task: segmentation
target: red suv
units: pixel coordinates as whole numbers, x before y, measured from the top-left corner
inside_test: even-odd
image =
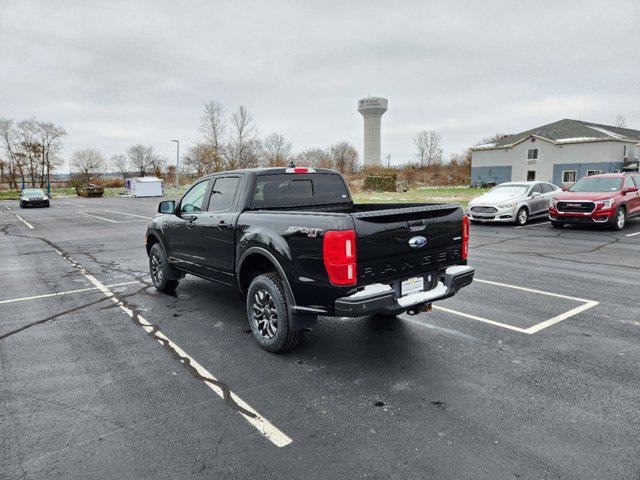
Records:
[[[549,217],[552,225],[557,228],[561,228],[566,224],[606,224],[615,230],[621,230],[625,227],[626,219],[640,215],[640,174],[617,173],[613,174],[599,174],[585,177],[567,189],[554,195],[550,204]]]

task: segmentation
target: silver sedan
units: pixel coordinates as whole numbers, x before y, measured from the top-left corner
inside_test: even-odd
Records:
[[[547,216],[552,195],[561,189],[551,183],[536,181],[528,181],[526,182],[507,182],[498,185],[486,193],[470,201],[468,207],[468,215],[470,220],[476,222],[509,222],[524,226],[531,217]]]

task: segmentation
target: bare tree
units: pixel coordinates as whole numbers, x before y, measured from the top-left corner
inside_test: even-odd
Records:
[[[0,145],[6,154],[5,167],[5,173],[12,188],[18,188],[18,177],[24,182],[28,181],[34,188],[38,183],[42,188],[49,180],[50,172],[62,163],[59,154],[62,149],[61,138],[67,133],[64,129],[49,122],[39,122],[34,118],[16,123],[9,119],[3,118],[0,121]]]
[[[117,154],[112,156],[110,162],[113,167],[121,174],[124,180],[129,176],[129,162],[127,156],[122,154]]]
[[[44,187],[45,181],[49,185],[50,179],[51,171],[62,165],[62,160],[60,156],[62,149],[62,139],[67,133],[63,128],[50,122],[39,122],[37,135],[40,141],[42,157],[41,162],[41,187]]]
[[[614,124],[615,127],[624,128],[628,127],[627,126],[626,118],[623,115],[619,114],[618,114],[615,119]]]
[[[132,146],[128,149],[127,153],[131,166],[137,171],[140,176],[144,176],[148,174],[152,174],[159,175],[163,167],[166,163],[165,159],[155,153],[152,146],[148,146],[137,144]]]
[[[17,140],[13,123],[13,120],[5,118],[0,118],[0,140],[6,155],[6,174],[8,178],[9,187],[18,189],[18,176],[20,171],[20,155],[18,151]]]
[[[217,166],[222,164],[222,152],[224,145],[224,139],[226,130],[225,119],[225,112],[221,103],[217,101],[210,101],[205,104],[205,108],[202,118],[201,116],[200,130],[203,136],[204,142],[211,148],[213,161]],[[218,169],[213,170],[218,172]]]
[[[311,149],[303,150],[296,155],[294,160],[296,165],[300,165],[311,166],[317,168],[333,168],[331,155],[326,150],[318,148],[313,148]]]
[[[414,139],[416,150],[415,154],[421,168],[431,165],[435,163],[440,163],[442,157],[441,138],[440,134],[433,130],[426,130],[418,133]]]
[[[495,134],[489,137],[486,137],[481,140],[474,145],[475,146],[484,145],[488,145],[493,144],[499,140],[503,138],[511,136],[513,134],[509,134],[498,132],[495,133]]]
[[[356,171],[358,166],[358,152],[348,141],[341,141],[331,146],[329,152],[333,166],[342,173],[352,173]]]
[[[269,167],[283,166],[287,165],[291,158],[292,144],[286,141],[285,137],[281,134],[277,133],[272,133],[265,138],[261,143],[261,150],[260,154],[261,158],[261,162],[264,166]]]
[[[257,167],[259,141],[257,138],[257,131],[254,122],[253,116],[247,107],[241,105],[231,116],[231,135],[225,152],[227,169]]]
[[[71,158],[71,165],[79,175],[80,180],[84,183],[89,182],[91,178],[96,176],[102,172],[105,166],[105,157],[100,151],[90,148],[86,148],[86,149],[75,151]]]
[[[199,177],[200,176],[222,170],[222,164],[218,161],[213,148],[209,143],[197,143],[189,148],[184,158],[183,164],[189,173],[192,173]]]

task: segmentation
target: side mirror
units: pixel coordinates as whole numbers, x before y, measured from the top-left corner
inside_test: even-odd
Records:
[[[637,192],[639,190],[638,187],[627,187],[623,192],[624,194],[633,192]]]
[[[568,191],[568,187],[565,185],[564,184],[561,188],[562,191]]]
[[[539,192],[533,192],[529,195],[532,197],[537,197],[541,195]]]
[[[158,209],[158,213],[167,214],[175,214],[176,210],[176,204],[175,200],[166,200],[168,201],[163,201],[159,203]]]

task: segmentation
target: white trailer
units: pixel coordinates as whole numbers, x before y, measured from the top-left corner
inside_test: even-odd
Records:
[[[163,180],[156,177],[135,177],[127,180],[127,190],[132,197],[147,197],[162,196],[164,188]]]

